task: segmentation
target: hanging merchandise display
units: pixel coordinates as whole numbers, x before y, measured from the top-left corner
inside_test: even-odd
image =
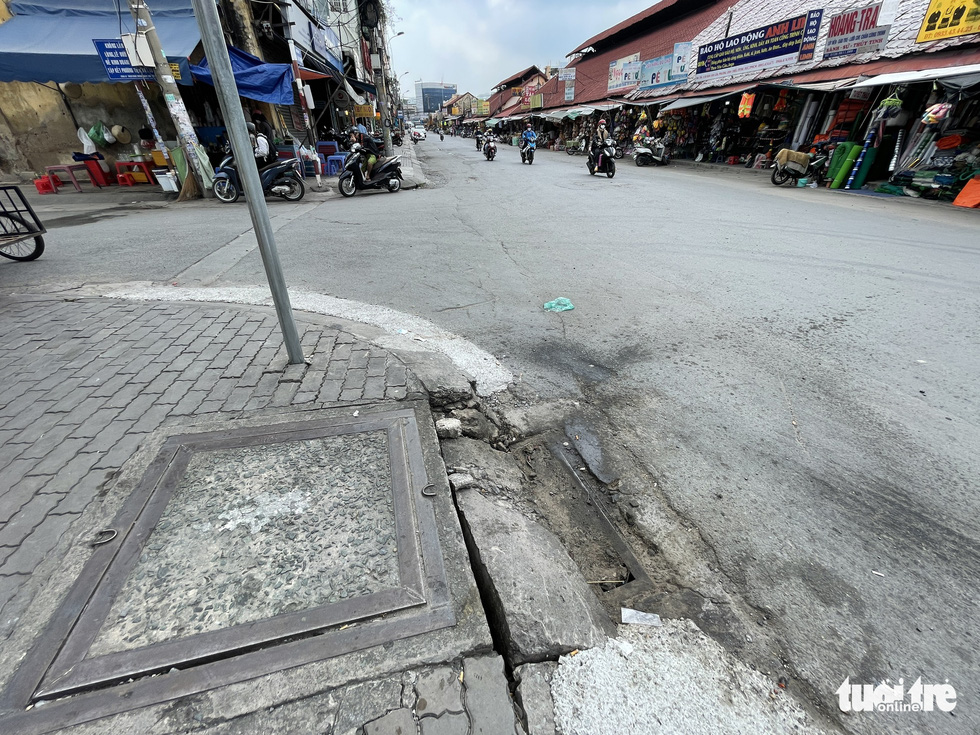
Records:
[[[958,200],[960,195],[965,194],[960,202],[970,201],[974,187],[967,188],[980,173],[980,98],[975,91],[971,96],[956,91],[944,98],[941,91],[933,91],[920,117],[914,119],[913,127],[900,141],[903,145],[888,184],[877,188],[881,192],[949,201]]]
[[[753,93],[743,93],[738,108],[738,118],[748,118],[751,114],[756,95]]]

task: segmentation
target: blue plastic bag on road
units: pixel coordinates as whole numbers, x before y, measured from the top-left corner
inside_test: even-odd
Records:
[[[573,310],[574,306],[570,300],[564,297],[560,297],[552,301],[545,303],[543,308],[548,311],[559,312]]]

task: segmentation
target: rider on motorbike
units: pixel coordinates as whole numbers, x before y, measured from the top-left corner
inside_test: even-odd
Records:
[[[600,153],[605,145],[605,139],[612,137],[606,126],[606,119],[600,119],[597,127],[590,141],[589,152],[589,156],[596,166],[598,166]]]
[[[377,144],[371,136],[367,134],[353,129],[351,135],[353,142],[360,143],[367,157],[366,162],[365,179],[370,181],[374,166],[381,157],[382,159],[382,153]]]
[[[476,147],[477,151],[482,150],[484,133],[482,130],[477,129],[475,134],[476,142]]]
[[[522,132],[521,139],[522,147],[531,143],[536,143],[537,135],[533,129],[532,123],[528,122],[526,125],[526,129]]]

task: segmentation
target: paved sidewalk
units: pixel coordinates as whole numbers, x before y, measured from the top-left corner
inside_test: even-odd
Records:
[[[106,482],[130,457],[146,437],[170,417],[249,411],[270,407],[329,405],[341,402],[400,400],[411,391],[405,366],[388,353],[355,340],[350,334],[310,323],[300,324],[304,351],[311,361],[308,369],[287,366],[276,318],[267,311],[181,304],[138,303],[110,300],[70,300],[0,296],[0,366],[6,378],[0,409],[0,587],[0,635],[7,636],[12,615],[6,608],[43,558],[54,549]],[[18,610],[29,600],[16,600]]]

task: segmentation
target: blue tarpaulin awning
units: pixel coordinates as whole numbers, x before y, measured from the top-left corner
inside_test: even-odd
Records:
[[[135,27],[126,2],[119,0],[118,5],[111,0],[46,0],[42,3],[16,0],[8,5],[13,17],[0,25],[0,82],[20,81],[24,82],[87,83],[111,82],[93,41],[99,39],[118,39],[121,33],[134,33]],[[155,26],[168,60],[181,66],[181,84],[192,84],[186,61],[200,41],[199,29],[189,0],[154,0],[152,10]]]
[[[253,100],[285,105],[293,105],[293,72],[291,64],[276,64],[266,63],[255,57],[234,47],[227,47],[239,95]],[[190,70],[196,79],[213,86],[213,80],[206,57],[199,65],[191,65]]]

